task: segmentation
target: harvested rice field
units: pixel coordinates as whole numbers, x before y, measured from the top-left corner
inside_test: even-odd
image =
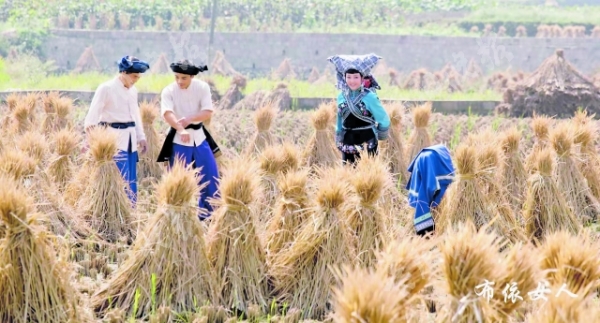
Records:
[[[10,95],[0,109],[0,276],[0,322],[400,322],[595,322],[600,315],[597,298],[600,269],[600,244],[596,227],[600,205],[600,165],[597,120],[582,111],[562,120],[547,117],[519,118],[469,115],[449,116],[431,112],[431,103],[413,107],[391,104],[385,106],[393,122],[388,142],[382,146],[378,158],[362,158],[354,169],[344,166],[333,141],[335,105],[327,102],[314,111],[282,111],[271,104],[216,111],[207,127],[224,152],[217,159],[221,176],[213,217],[202,222],[197,219],[198,189],[193,171],[177,164],[171,171],[155,161],[167,129],[154,103],[143,103],[140,108],[149,146],[138,162],[139,197],[137,207],[132,209],[124,189],[125,185],[112,158],[117,149],[115,136],[106,129],[96,129],[86,137],[81,129],[87,106],[75,106],[70,98],[52,94]],[[457,175],[434,214],[436,234],[428,239],[414,235],[412,210],[407,203],[407,166],[422,147],[443,143],[451,152]]]

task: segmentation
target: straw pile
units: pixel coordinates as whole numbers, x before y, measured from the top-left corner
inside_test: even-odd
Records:
[[[16,180],[20,180],[25,177],[28,177],[36,173],[36,164],[34,159],[23,153],[19,151],[11,150],[5,150],[0,157],[0,172],[10,176]]]
[[[232,66],[226,59],[222,51],[217,51],[213,60],[210,66],[212,67],[212,74],[218,75],[229,76],[239,75]]]
[[[546,234],[553,233],[562,229],[575,234],[579,232],[581,228],[579,223],[566,201],[562,191],[558,187],[552,175],[554,167],[552,153],[550,148],[546,148],[537,154],[537,172],[529,177],[524,210],[523,214],[525,223],[525,228],[530,239],[542,241]]]
[[[96,311],[104,313],[110,308],[117,307],[123,309],[129,317],[145,318],[160,306],[168,306],[172,310],[178,312],[195,310],[199,304],[210,302],[218,303],[218,299],[214,293],[214,280],[209,260],[206,253],[202,224],[198,219],[197,201],[199,193],[195,171],[178,161],[171,170],[163,176],[156,188],[158,196],[158,209],[137,238],[126,260],[112,276],[107,285],[93,296],[92,305]]]
[[[279,83],[273,91],[267,95],[264,99],[265,102],[272,102],[273,106],[277,108],[279,111],[283,111],[288,110],[292,108],[292,101],[290,93],[288,86],[284,83]]]
[[[76,68],[72,71],[75,73],[81,73],[86,72],[97,71],[97,72],[102,70],[99,62],[93,51],[91,46],[88,46],[81,55],[76,63]]]
[[[391,125],[389,131],[388,143],[384,153],[385,158],[388,162],[390,172],[393,176],[395,180],[403,185],[408,181],[407,163],[404,157],[404,153],[405,153],[402,130],[402,117],[403,105],[399,103],[394,103],[390,105],[386,105],[386,109],[391,121]]]
[[[58,104],[59,106],[60,95],[58,92],[52,91],[42,98],[43,105],[43,109],[45,113],[45,116],[43,121],[42,126],[43,131],[47,133],[55,130],[57,119],[58,118],[56,112]]]
[[[561,117],[570,117],[580,107],[595,113],[600,112],[600,90],[564,58],[564,53],[563,49],[558,49],[555,54],[545,60],[529,77],[512,88],[509,96],[504,103],[510,104],[509,115],[516,117],[531,117],[534,112]]]
[[[516,215],[519,214],[522,207],[526,186],[527,173],[523,164],[519,148],[519,144],[521,135],[516,126],[505,131],[500,138],[501,146],[504,157],[504,162],[500,164],[500,177],[502,180],[501,185],[506,188],[508,195],[508,200]]]
[[[24,100],[20,100],[17,104],[12,113],[12,133],[16,134],[20,134],[30,130],[32,128],[33,124],[30,119],[30,111],[28,106]]]
[[[575,144],[579,146],[580,151],[578,161],[578,166],[580,171],[586,179],[588,185],[592,194],[596,199],[600,199],[600,160],[596,151],[595,143],[597,139],[597,131],[595,125],[590,123],[576,125],[574,140]]]
[[[308,77],[307,82],[312,83],[316,82],[320,77],[320,76],[319,72],[317,68],[313,66]]]
[[[208,254],[212,264],[216,279],[216,291],[222,299],[223,306],[244,311],[252,304],[258,305],[262,310],[266,309],[268,294],[268,283],[265,253],[259,239],[251,211],[260,191],[259,187],[260,183],[257,166],[242,159],[236,159],[231,162],[225,170],[220,184],[221,206],[213,213],[207,237]]]
[[[549,146],[549,129],[552,119],[544,116],[537,115],[533,117],[531,123],[531,127],[533,131],[535,137],[535,141],[533,146],[529,154],[526,159],[526,169],[530,174],[535,173],[536,169],[537,159],[537,154],[542,150]]]
[[[561,292],[560,296],[552,295],[547,296],[547,301],[540,310],[527,316],[527,322],[536,323],[552,323],[556,322],[567,323],[585,323],[594,321],[600,316],[600,312],[597,308],[595,302],[589,299],[582,299],[580,296],[575,298],[570,296],[565,292]]]
[[[36,131],[27,131],[16,138],[16,142],[19,149],[35,160],[36,164],[42,166],[46,161],[48,150],[46,138],[43,134]]]
[[[276,290],[283,300],[291,307],[301,309],[304,319],[323,319],[329,309],[329,302],[331,294],[330,286],[334,283],[334,278],[329,266],[344,264],[354,265],[356,257],[354,239],[345,219],[343,203],[350,191],[347,182],[339,180],[338,169],[323,169],[318,184],[318,190],[316,196],[317,207],[313,216],[297,234],[290,247],[281,251],[274,261],[272,269]]]
[[[385,248],[388,238],[385,225],[385,216],[383,211],[378,203],[386,186],[390,186],[387,170],[384,163],[380,159],[369,156],[365,156],[359,160],[356,166],[355,171],[350,178],[351,187],[358,198],[357,202],[346,204],[353,208],[349,213],[349,225],[357,237],[357,251],[361,265],[367,268],[374,266],[376,262],[376,254]]]
[[[277,111],[270,102],[255,110],[254,117],[254,122],[257,131],[251,138],[244,151],[244,155],[249,156],[255,156],[259,154],[267,147],[274,144],[275,140],[271,133],[270,129],[274,119],[277,115]]]
[[[314,131],[309,140],[303,152],[303,158],[309,167],[331,167],[337,164],[341,159],[341,157],[333,139],[330,135],[329,125],[331,124],[334,117],[334,110],[335,106],[332,101],[327,103],[321,103],[317,109],[311,114],[311,121]]]
[[[566,201],[578,219],[585,222],[596,220],[600,214],[600,203],[592,194],[583,175],[579,170],[572,156],[573,135],[571,131],[572,126],[568,123],[561,123],[551,132],[550,137],[552,145],[557,155],[557,162],[554,171],[554,175],[557,180],[557,184],[563,193]]]
[[[154,103],[144,102],[140,104],[140,111],[147,143],[147,149],[146,153],[141,155],[139,159],[138,174],[139,179],[150,178],[159,179],[163,172],[161,164],[156,162],[159,153],[161,145],[159,136],[154,126],[155,121],[159,113],[159,107]]]
[[[241,100],[234,105],[232,109],[235,110],[255,110],[263,105],[265,98],[269,95],[268,91],[264,90],[257,90],[247,95]]]
[[[90,150],[88,150],[83,154],[79,156],[76,164],[79,165],[79,170],[75,172],[74,177],[71,178],[66,185],[63,194],[67,203],[72,206],[76,208],[78,202],[81,197],[81,192],[85,191],[88,184],[89,176],[93,171],[94,161]]]
[[[422,149],[431,145],[431,137],[427,130],[427,128],[431,114],[432,102],[428,102],[413,109],[413,122],[416,128],[411,133],[408,142],[406,156],[408,157],[407,161],[410,163],[418,154]]]
[[[153,74],[167,74],[171,73],[170,64],[164,53],[160,53],[162,54],[151,64],[150,72]]]
[[[240,75],[235,75],[230,86],[219,102],[219,109],[226,110],[231,109],[239,102],[244,98],[242,91],[245,87],[247,82],[246,78]]]
[[[502,278],[503,268],[498,266],[497,260],[499,256],[498,251],[501,247],[498,237],[492,233],[488,233],[483,230],[477,230],[471,225],[461,226],[457,231],[449,232],[440,242],[439,247],[442,257],[442,269],[444,274],[445,289],[450,299],[448,306],[443,307],[443,311],[440,315],[440,322],[482,322],[483,317],[487,321],[499,322],[500,318],[494,306],[483,297],[476,295],[481,292],[481,284],[486,281],[497,282]]]
[[[420,69],[415,71],[412,71],[403,85],[403,88],[407,90],[416,90],[420,91],[427,90],[429,86],[430,80],[432,76],[430,72],[425,69]]]
[[[68,268],[66,264],[56,258],[51,235],[36,223],[39,215],[33,213],[31,206],[33,202],[21,186],[8,177],[2,176],[0,181],[4,184],[0,189],[0,218],[7,228],[4,239],[0,240],[0,262],[3,268],[0,273],[0,321],[5,322],[87,322],[91,321],[79,313],[77,302],[78,296],[77,291],[70,286]]]
[[[51,142],[54,150],[49,160],[47,171],[59,191],[63,193],[70,179],[73,177],[74,167],[71,157],[78,145],[80,139],[78,134],[75,132],[67,129],[63,129],[53,134]]]
[[[333,294],[333,322],[339,323],[356,322],[378,322],[395,323],[405,322],[406,310],[404,305],[406,296],[409,296],[405,286],[401,283],[394,282],[393,278],[382,275],[370,269],[364,269],[356,268],[352,269],[348,266],[344,266],[342,270],[335,270],[336,279],[341,280],[341,287],[334,287]]]
[[[135,233],[131,230],[132,222],[132,207],[126,192],[126,185],[113,159],[117,152],[116,133],[106,128],[96,127],[89,132],[90,150],[93,160],[91,167],[91,173],[87,174],[87,184],[83,193],[78,203],[78,209],[82,210],[85,218],[96,231],[107,241],[114,242],[123,237],[132,240]]]
[[[272,74],[272,78],[276,80],[284,80],[295,79],[297,76],[292,67],[290,58],[285,58],[278,67]]]

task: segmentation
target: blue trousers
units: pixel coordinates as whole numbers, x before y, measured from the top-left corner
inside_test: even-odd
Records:
[[[192,147],[177,144],[173,144],[173,154],[169,161],[170,167],[172,167],[176,159],[180,159],[184,161],[186,165],[193,165],[193,169],[201,168],[198,174],[198,185],[200,185],[207,182],[207,184],[200,192],[199,202],[198,203],[199,207],[206,210],[207,214],[199,214],[201,221],[211,216],[213,208],[208,202],[208,198],[217,198],[218,192],[218,187],[217,182],[219,175],[216,161],[212,152],[207,142],[205,140],[201,145]]]
[[[129,143],[128,151],[119,150],[117,155],[113,158],[125,182],[129,185],[129,189],[127,190],[127,194],[134,207],[136,206],[137,198],[137,164],[139,160],[138,152],[132,152],[132,146],[131,139]]]

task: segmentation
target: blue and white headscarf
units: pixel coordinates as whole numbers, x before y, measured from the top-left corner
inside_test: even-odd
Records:
[[[149,68],[149,64],[146,62],[140,60],[136,57],[132,56],[125,56],[118,62],[119,72],[138,73],[145,73]]]
[[[375,78],[371,75],[371,71],[375,66],[381,57],[373,53],[369,54],[363,55],[338,55],[329,57],[328,60],[335,65],[337,81],[336,87],[341,90],[349,90],[348,86],[345,80],[345,73],[347,70],[352,68],[357,70],[362,74],[364,78],[370,78],[370,83],[369,90],[381,89]]]

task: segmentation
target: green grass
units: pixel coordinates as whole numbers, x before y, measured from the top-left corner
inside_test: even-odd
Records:
[[[474,11],[466,16],[463,21],[487,23],[502,22],[537,23],[542,24],[559,24],[563,25],[576,24],[591,24],[593,25],[600,24],[600,6],[561,7],[557,8],[551,7],[527,6],[504,6],[506,7],[484,8]]]
[[[26,78],[16,81],[0,82],[0,90],[75,90],[92,91],[96,89],[99,84],[115,76],[110,74],[85,73],[79,74],[50,75],[39,78]],[[381,99],[431,100],[488,100],[497,101],[501,100],[501,94],[493,91],[479,92],[449,93],[442,91],[426,91],[404,90],[397,87],[390,88],[384,85],[382,90],[377,92]],[[337,97],[338,91],[333,84],[325,84],[317,85],[299,80],[292,80],[287,83],[292,97]],[[149,75],[143,76],[136,85],[140,93],[147,92],[158,93],[175,79],[170,75]],[[279,82],[265,78],[249,79],[244,93],[251,93],[258,90],[272,90]],[[231,78],[219,76],[211,76],[221,94],[225,93],[231,82]],[[2,66],[0,62],[0,79],[7,74],[2,74]]]

